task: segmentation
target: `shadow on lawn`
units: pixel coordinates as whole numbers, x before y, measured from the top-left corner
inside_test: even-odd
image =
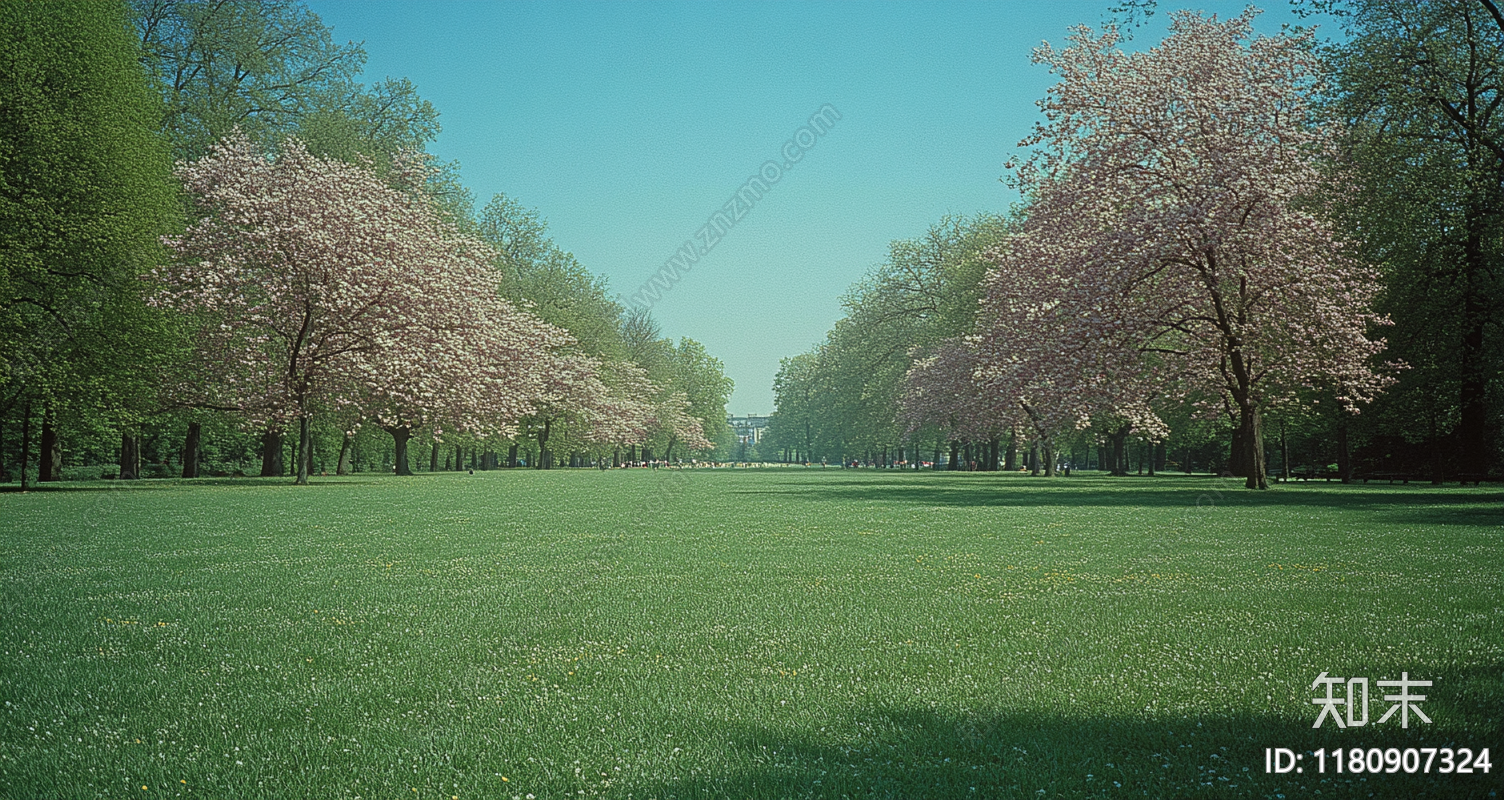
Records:
[[[151,478],[122,481],[118,480],[76,481],[53,483],[33,484],[27,489],[27,493],[80,493],[122,491],[149,491],[183,487],[234,487],[239,488],[277,486],[294,487],[293,478],[289,476],[268,478],[256,477],[166,478]],[[335,480],[332,476],[312,476],[308,487],[375,485],[378,481],[369,478],[361,479],[342,476]],[[0,493],[22,493],[20,484],[0,485]]]
[[[1475,691],[1446,695],[1439,682],[1423,707],[1437,724],[1400,727],[1396,717],[1381,726],[1339,729],[1329,721],[1313,730],[1314,708],[1304,721],[1257,714],[1151,720],[1093,715],[1089,709],[1073,709],[1073,716],[1021,713],[969,714],[892,706],[834,721],[840,729],[860,732],[843,740],[831,735],[792,735],[762,726],[738,726],[708,745],[720,748],[726,761],[748,766],[725,774],[691,777],[632,789],[632,796],[664,798],[901,798],[1188,797],[1208,794],[1219,797],[1369,797],[1392,798],[1495,798],[1504,784],[1504,767],[1494,766],[1489,774],[1440,774],[1441,756],[1434,758],[1431,774],[1336,772],[1334,748],[1471,748],[1474,754],[1489,746],[1492,761],[1504,760],[1495,731],[1500,721],[1466,713],[1445,698],[1476,700]],[[1265,748],[1286,748],[1303,755],[1300,773],[1265,773]],[[1499,715],[1499,665],[1490,665],[1491,681],[1472,690],[1489,692],[1488,713]],[[1326,773],[1319,773],[1314,749],[1327,748]],[[1370,720],[1375,721],[1389,705],[1375,698]]]
[[[783,496],[819,502],[902,503],[930,506],[975,507],[1007,506],[1066,507],[1176,508],[1219,506],[1244,508],[1317,507],[1379,513],[1395,523],[1468,525],[1504,528],[1504,493],[1489,490],[1347,485],[1308,487],[1299,484],[1258,493],[1243,488],[1241,479],[1202,476],[1147,479],[1087,477],[1045,479],[1020,476],[936,475],[892,475],[866,474],[843,475],[822,481],[799,480],[777,481],[776,489],[734,490],[732,494]]]

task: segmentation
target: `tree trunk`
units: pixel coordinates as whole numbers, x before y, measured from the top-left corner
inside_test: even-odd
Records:
[[[297,478],[302,456],[300,448],[302,444],[301,437],[301,416],[298,432],[298,437],[292,439],[288,445],[291,449],[291,468],[295,478],[295,486],[298,483]]]
[[[1437,417],[1438,413],[1433,406],[1430,416],[1429,435],[1428,443],[1431,455],[1431,484],[1436,485],[1443,485],[1445,476],[1442,453],[1442,443],[1440,437]]]
[[[551,469],[550,459],[550,455],[547,449],[547,443],[551,435],[551,419],[545,419],[543,429],[537,433],[536,437],[539,447],[539,453],[535,469]]]
[[[22,448],[20,470],[21,491],[26,492],[29,488],[29,464],[31,444],[31,405],[29,400],[24,404],[22,432]]]
[[[940,464],[941,460],[941,440],[936,438],[932,462],[932,471],[939,471],[941,468]]]
[[[1245,475],[1246,479],[1245,486],[1250,489],[1268,489],[1263,446],[1260,413],[1256,407],[1242,407],[1240,415],[1240,423],[1237,437],[1243,444],[1242,456],[1246,471]]]
[[[201,423],[191,422],[188,427],[182,458],[182,478],[195,478],[200,477]]]
[[[1111,446],[1110,458],[1111,462],[1110,474],[1119,477],[1126,477],[1128,473],[1127,466],[1126,439],[1132,427],[1125,425],[1110,433],[1108,439]]]
[[[429,470],[430,473],[435,473],[439,471],[440,443],[437,441],[433,441],[431,447]]]
[[[311,468],[311,417],[305,413],[299,420],[299,437],[296,461],[296,470],[295,485],[308,485]]]
[[[350,474],[350,457],[352,446],[352,437],[347,434],[342,437],[342,442],[341,449],[337,463],[336,474],[341,476]]]
[[[1248,451],[1248,446],[1245,440],[1246,435],[1240,413],[1239,426],[1233,429],[1229,454],[1228,473],[1235,477],[1247,477],[1249,473],[1249,468],[1246,462]]]
[[[508,468],[516,468],[518,464],[518,453],[519,445],[515,442],[509,445],[508,451],[507,464]]]
[[[402,476],[413,476],[408,457],[408,444],[411,437],[411,429],[407,426],[393,426],[384,429],[394,437],[394,458],[395,474]]]
[[[960,443],[958,440],[951,440],[950,444],[949,457],[947,469],[952,471],[960,469],[959,463]]]
[[[1148,447],[1149,451],[1148,468],[1147,472],[1148,476],[1153,477],[1156,475],[1156,461],[1158,456],[1159,442],[1149,442]]]
[[[537,433],[538,445],[538,462],[531,468],[538,469],[553,469],[553,454],[549,452],[549,439],[553,434],[553,420],[543,420],[543,430]]]
[[[1041,474],[1040,463],[1040,455],[1039,442],[1036,440],[1031,441],[1028,453],[1028,457],[1031,476],[1038,476]]]
[[[122,438],[119,478],[123,480],[134,480],[140,478],[140,456],[141,444],[139,434],[129,433],[123,433]]]
[[[1338,472],[1341,483],[1348,484],[1352,482],[1352,469],[1348,428],[1346,419],[1339,417],[1336,434]],[[1338,414],[1346,413],[1339,410]]]
[[[1460,310],[1464,329],[1459,361],[1460,385],[1459,395],[1460,417],[1458,429],[1460,448],[1457,470],[1462,473],[1486,474],[1490,463],[1489,454],[1494,438],[1489,423],[1487,393],[1489,373],[1496,371],[1485,349],[1485,327],[1488,320],[1485,287],[1498,278],[1492,276],[1489,240],[1497,238],[1498,231],[1491,217],[1495,211],[1489,198],[1480,196],[1484,190],[1474,190],[1467,204],[1465,223],[1467,227],[1464,249],[1463,302]],[[1470,151],[1468,161],[1472,162],[1477,156]]]
[[[61,481],[61,471],[62,461],[61,444],[55,419],[49,414],[43,415],[39,455],[38,483]]]
[[[1287,436],[1287,426],[1285,421],[1281,419],[1280,428],[1281,469],[1283,482],[1288,483],[1290,474],[1289,454]]]
[[[1014,429],[1010,434],[1009,440],[1005,455],[1004,470],[1011,472],[1016,471],[1018,467],[1017,461],[1018,453],[1017,441],[1018,437],[1018,432]]]
[[[260,477],[281,477],[284,471],[283,458],[283,435],[281,431],[269,430],[262,435],[262,464]]]

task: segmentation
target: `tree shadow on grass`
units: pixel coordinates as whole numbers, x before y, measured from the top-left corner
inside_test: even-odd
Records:
[[[842,734],[795,734],[764,726],[742,725],[701,746],[719,748],[725,762],[743,765],[724,774],[692,776],[629,789],[635,798],[829,798],[1254,797],[1261,798],[1342,797],[1417,798],[1495,798],[1504,786],[1504,767],[1493,767],[1488,774],[1441,774],[1442,756],[1433,758],[1430,774],[1405,774],[1402,760],[1395,773],[1337,772],[1333,748],[1369,750],[1437,748],[1492,748],[1489,760],[1499,759],[1500,664],[1488,666],[1489,679],[1460,693],[1433,692],[1423,705],[1435,723],[1425,726],[1412,716],[1409,728],[1401,728],[1396,717],[1381,725],[1373,724],[1388,706],[1375,697],[1368,727],[1339,729],[1329,721],[1314,730],[1315,706],[1287,715],[1242,714],[1208,715],[1190,719],[1103,716],[1084,707],[1057,714],[1021,712],[971,713],[892,705],[851,713],[847,719],[831,721]],[[1286,748],[1301,755],[1298,772],[1266,772],[1266,748]],[[1323,748],[1328,752],[1324,773],[1313,751]],[[1487,709],[1479,712],[1478,693],[1487,694]]]
[[[733,490],[733,494],[782,496],[819,502],[829,501],[866,504],[894,503],[946,507],[1066,507],[1175,508],[1220,506],[1246,508],[1316,507],[1378,513],[1394,523],[1461,525],[1504,528],[1504,491],[1408,486],[1323,485],[1314,487],[1295,485],[1259,492],[1244,490],[1241,479],[1205,477],[1183,478],[1035,478],[1007,475],[941,475],[934,476],[865,474],[843,479],[820,481],[775,481],[771,489]]]
[[[289,476],[269,478],[258,477],[180,478],[149,478],[125,481],[117,480],[82,481],[34,484],[27,489],[26,493],[79,493],[121,491],[153,491],[184,487],[231,487],[240,488],[278,486],[294,487],[293,478]],[[370,478],[362,479],[322,477],[315,476],[310,478],[309,487],[363,486],[376,485],[379,481]],[[22,493],[19,484],[0,485],[0,493]]]

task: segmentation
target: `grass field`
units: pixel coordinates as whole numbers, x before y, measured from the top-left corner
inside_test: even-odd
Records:
[[[1504,793],[1504,766],[1485,775],[1325,774],[1264,774],[1265,748],[1484,747],[1504,762],[1504,494],[1497,488],[1307,485],[1254,494],[1211,478],[1110,479],[792,469],[788,470],[503,472],[322,479],[306,489],[264,480],[167,482],[0,495],[0,698],[0,797],[700,798],[869,797],[1494,797]],[[1433,680],[1420,707],[1434,722],[1312,729],[1317,674]],[[1374,685],[1373,721],[1390,705]]]

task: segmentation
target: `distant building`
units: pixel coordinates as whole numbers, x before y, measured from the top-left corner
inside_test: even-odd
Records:
[[[740,442],[751,444],[756,444],[760,442],[762,436],[768,425],[769,416],[748,415],[743,417],[728,415],[727,420],[728,425],[732,427]]]

